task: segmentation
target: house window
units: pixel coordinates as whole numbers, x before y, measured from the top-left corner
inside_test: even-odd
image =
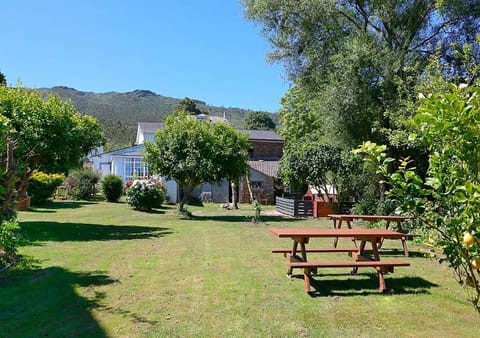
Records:
[[[125,159],[125,178],[128,182],[129,181],[140,178],[148,177],[149,176],[147,164],[143,162],[141,158],[137,157],[130,157]]]
[[[250,182],[252,189],[263,189],[264,187],[264,182],[262,181],[252,181]]]

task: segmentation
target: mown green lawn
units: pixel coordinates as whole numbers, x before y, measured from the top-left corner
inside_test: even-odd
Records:
[[[19,213],[19,220],[29,242],[19,250],[29,264],[0,274],[0,337],[352,337],[477,337],[480,331],[480,317],[465,299],[465,290],[458,285],[449,269],[422,255],[421,248],[409,243],[411,267],[398,267],[394,274],[385,275],[389,293],[381,294],[378,290],[378,281],[373,269],[364,269],[356,276],[349,275],[349,269],[326,269],[318,276],[311,296],[304,294],[302,278],[287,278],[283,255],[270,253],[271,248],[290,247],[290,240],[276,238],[268,232],[269,227],[331,227],[329,220],[294,220],[265,215],[262,224],[252,224],[248,220],[254,213],[247,204],[238,211],[223,210],[213,203],[202,207],[188,207],[196,216],[191,220],[180,219],[175,214],[175,207],[170,206],[153,213],[136,212],[123,203],[87,202],[56,202],[46,207]],[[400,242],[387,241],[383,257],[403,259]],[[333,245],[325,240],[323,245]]]

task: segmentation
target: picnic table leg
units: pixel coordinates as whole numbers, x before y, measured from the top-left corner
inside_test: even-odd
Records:
[[[384,241],[384,238],[382,238],[380,242],[378,244],[378,249],[381,249],[382,246]],[[389,230],[390,226],[391,220],[387,220],[386,227],[386,228],[384,229]],[[400,230],[401,228],[400,223],[401,222],[397,221],[397,230]]]
[[[408,254],[409,255],[407,246],[406,239],[405,237],[401,237],[403,238],[401,239],[404,252],[404,256],[407,256],[408,258]]]
[[[305,293],[310,293],[310,276],[308,268],[305,268],[304,271],[304,289]]]
[[[293,247],[290,256],[290,260],[291,258],[296,256],[298,247],[298,242],[294,240]],[[287,273],[288,276],[291,276],[293,268],[291,267],[289,267]]]
[[[404,253],[405,254],[403,255],[408,257],[408,250],[406,240],[406,238],[402,238],[401,240]],[[397,225],[397,231],[403,231],[403,229],[401,225],[401,221],[396,221]],[[382,246],[384,241],[384,238],[382,238],[380,242],[378,244],[378,249],[381,249]],[[390,225],[390,220],[388,220],[386,226],[386,230],[388,230]]]
[[[386,226],[386,230],[388,230],[390,226],[390,220],[387,220]]]
[[[378,238],[376,242],[371,241],[372,245],[372,249],[374,260],[380,260],[380,258],[378,248],[379,243],[384,239],[382,238]]]
[[[382,270],[378,268],[377,270],[379,281],[379,287],[380,291],[385,292],[387,291],[387,289],[384,277]]]
[[[380,291],[384,292],[387,291],[386,283],[385,281],[382,267],[378,267],[376,268],[377,272],[379,281],[379,287]],[[378,247],[381,243],[383,240],[383,238],[379,238],[376,243],[372,241],[372,247],[373,255],[374,259],[380,261],[380,257],[378,249]]]
[[[402,222],[401,221],[397,221],[397,231],[403,231],[402,225],[401,224]]]
[[[336,248],[337,247],[339,238],[337,236],[334,240],[334,248]],[[340,219],[338,224],[338,228],[336,229],[340,229],[342,224],[342,219]],[[335,225],[336,221],[334,224],[334,229],[335,227]]]
[[[364,254],[365,244],[366,246],[366,241],[362,240],[359,248],[358,257],[359,258]],[[358,271],[358,267],[353,267],[351,274],[356,274]],[[357,259],[357,261],[359,260],[361,259]]]
[[[310,268],[304,268],[304,287],[305,293],[309,293],[310,291],[310,276],[311,272],[316,273],[316,269]],[[308,242],[308,237],[306,238],[301,238],[299,242],[300,243],[301,257],[302,261],[307,262],[307,255],[305,243],[306,245]]]

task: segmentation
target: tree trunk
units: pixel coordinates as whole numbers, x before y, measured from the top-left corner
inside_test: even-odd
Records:
[[[238,209],[238,202],[236,198],[236,182],[237,181],[233,180],[231,182],[232,197],[232,201],[230,205],[230,209]]]
[[[180,200],[178,208],[179,211],[182,212],[184,211],[184,206],[187,201],[190,197],[193,191],[201,182],[199,182],[189,186],[188,190],[185,191],[184,194],[183,198]],[[179,186],[181,186],[180,183]],[[177,183],[178,185],[178,182]]]
[[[15,160],[13,156],[13,152],[15,147],[14,143],[10,139],[7,134],[6,146],[6,150],[5,159],[0,160],[5,162],[5,169],[3,174],[2,185],[5,190],[2,197],[1,213],[1,217],[0,222],[5,219],[9,219],[12,215],[11,207],[14,201],[15,191],[15,186],[18,180],[18,178],[15,172]]]

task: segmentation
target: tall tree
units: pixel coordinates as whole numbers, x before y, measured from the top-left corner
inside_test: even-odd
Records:
[[[383,130],[391,128],[390,115],[383,113],[397,110],[398,99],[407,94],[403,92],[425,68],[427,57],[434,52],[437,45],[441,42],[444,57],[450,53],[449,42],[471,42],[480,31],[480,3],[476,0],[391,0],[387,1],[361,0],[242,0],[247,18],[260,24],[273,49],[269,56],[270,60],[283,62],[289,77],[295,84],[288,94],[298,91],[297,86],[304,92],[303,97],[314,103],[316,118],[324,122],[320,129],[317,124],[312,124],[311,133],[329,135],[330,140],[340,140],[346,144],[353,146],[366,139],[383,139]],[[287,104],[282,111],[282,126],[292,120],[287,114],[296,115]],[[293,106],[298,104],[293,100]]]
[[[1,189],[2,212],[6,213],[17,190],[20,195],[25,192],[30,177],[36,168],[48,173],[65,172],[72,168],[80,165],[82,157],[86,155],[92,149],[104,143],[104,139],[99,126],[94,118],[82,115],[76,111],[71,103],[63,101],[58,96],[50,96],[45,100],[42,94],[35,91],[19,87],[11,88],[0,86],[0,116],[4,123],[0,153],[0,171],[6,174],[2,176]]]
[[[248,113],[245,118],[244,125],[244,129],[255,130],[275,130],[276,126],[274,122],[269,113],[260,111],[254,111]]]
[[[154,143],[146,142],[145,147],[144,161],[148,164],[151,171],[165,176],[176,181],[178,185],[184,189],[184,194],[179,204],[179,210],[184,212],[184,205],[195,188],[203,182],[218,183],[225,179],[233,181],[244,175],[248,167],[247,162],[249,145],[247,136],[235,130],[230,126],[224,123],[214,123],[208,120],[201,121],[184,113],[170,115],[166,120],[164,128],[156,132]]]
[[[173,112],[176,113],[186,112],[192,115],[197,115],[202,113],[202,112],[197,106],[195,101],[187,97],[186,97],[182,100],[181,100],[179,104],[174,108]]]

